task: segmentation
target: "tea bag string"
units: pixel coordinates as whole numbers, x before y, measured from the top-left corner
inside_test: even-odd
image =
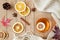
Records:
[[[5,21],[7,18],[7,9],[5,15]],[[6,33],[7,31],[7,26],[6,28]],[[6,2],[8,1],[6,0],[5,0]]]
[[[16,18],[16,22],[19,20],[17,19],[19,18],[15,17]],[[17,0],[15,1],[15,5],[17,2]],[[18,14],[17,13],[17,15],[18,15]]]

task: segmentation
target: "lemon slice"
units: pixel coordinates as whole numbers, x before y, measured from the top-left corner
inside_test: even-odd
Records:
[[[18,2],[15,4],[15,9],[17,12],[21,12],[25,11],[26,7],[26,4],[22,1]]]
[[[18,22],[14,24],[13,27],[13,31],[16,33],[21,33],[24,29],[23,24],[19,22]]]
[[[43,31],[45,28],[45,24],[42,22],[40,22],[38,23],[36,28],[38,29],[36,30]]]
[[[25,11],[21,12],[18,13],[22,16],[26,16],[29,15],[30,12],[30,8],[27,6]]]

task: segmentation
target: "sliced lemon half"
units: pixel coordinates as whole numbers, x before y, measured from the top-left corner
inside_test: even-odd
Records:
[[[30,12],[30,8],[27,6],[25,11],[21,12],[18,13],[22,16],[26,16],[29,15]]]
[[[18,2],[15,4],[15,9],[17,12],[21,12],[25,11],[26,7],[26,4],[22,1]]]
[[[24,29],[23,24],[19,22],[18,22],[14,24],[13,27],[13,31],[16,33],[21,33]]]
[[[39,22],[36,27],[38,29],[36,30],[43,31],[45,28],[45,24],[43,22]]]

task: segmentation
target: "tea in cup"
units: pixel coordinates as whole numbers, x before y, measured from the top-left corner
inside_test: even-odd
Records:
[[[40,18],[39,20],[38,18],[36,25],[36,29],[40,32],[45,32],[49,30],[50,26],[49,20],[46,18]]]

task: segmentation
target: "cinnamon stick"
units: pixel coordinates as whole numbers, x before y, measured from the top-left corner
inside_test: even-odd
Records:
[[[19,18],[27,24],[29,25],[31,24],[24,19],[22,18]]]

